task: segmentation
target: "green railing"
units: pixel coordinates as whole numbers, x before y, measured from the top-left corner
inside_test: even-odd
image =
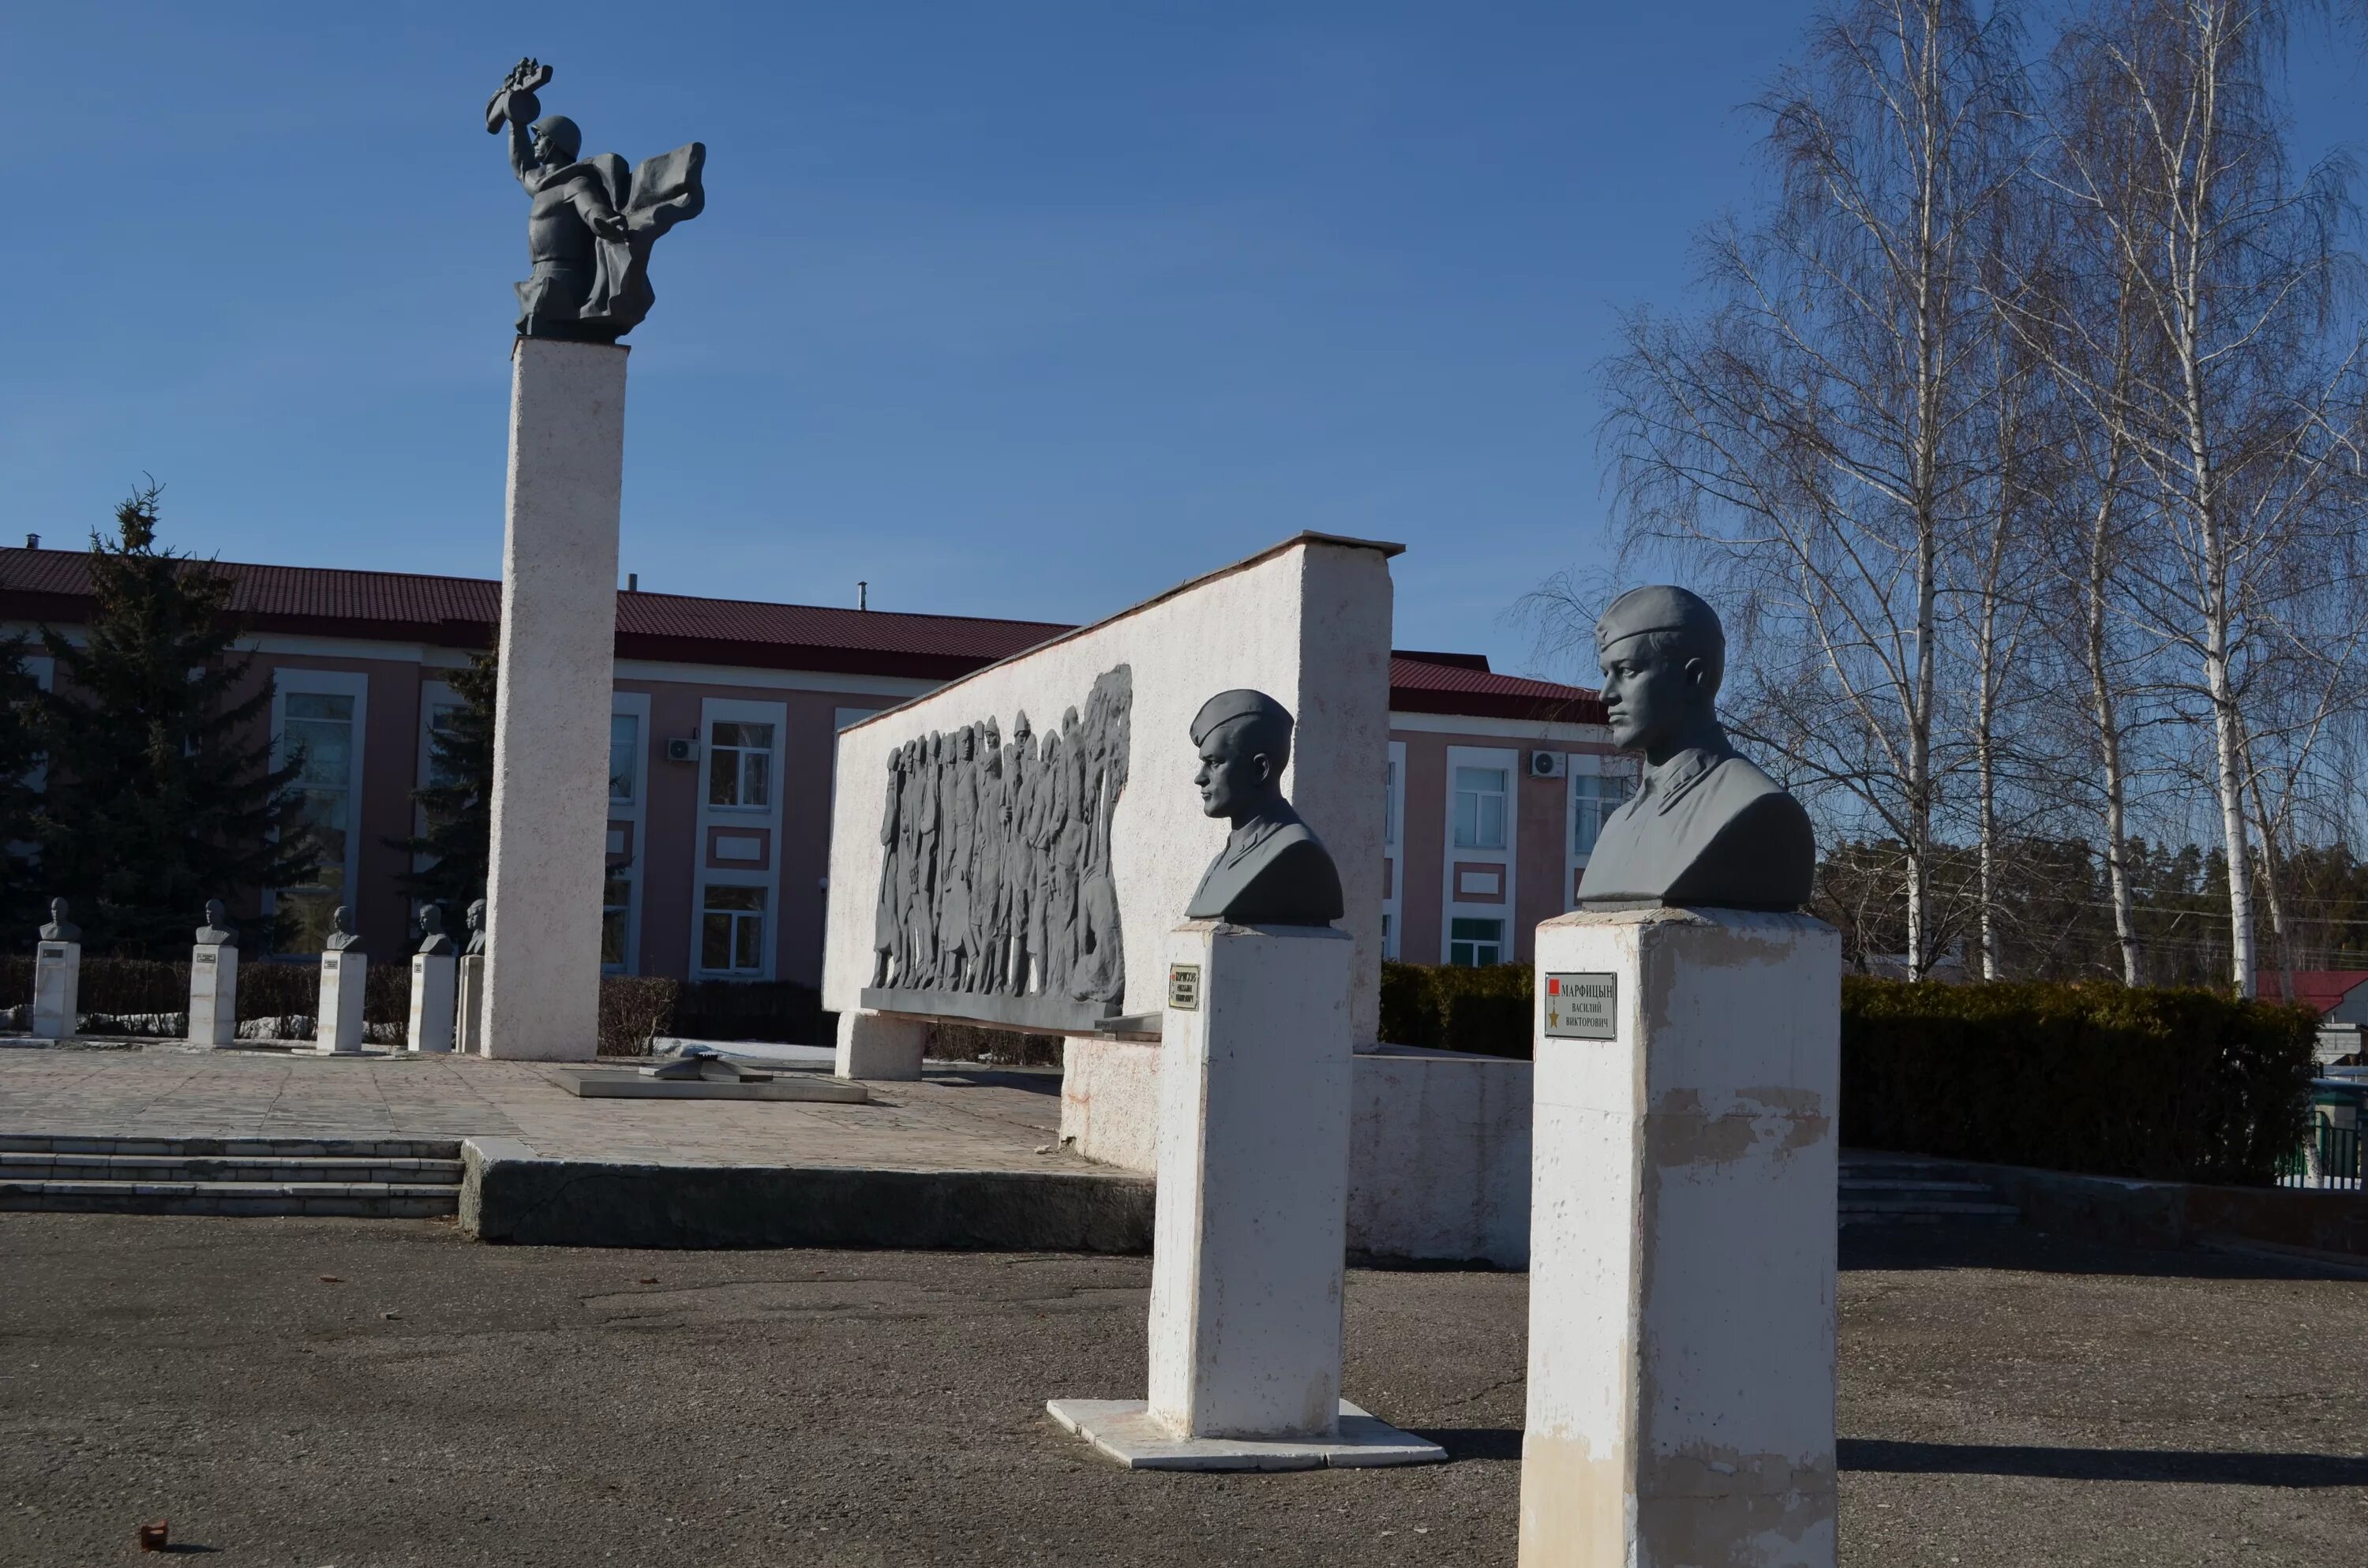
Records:
[[[2314,1118],[2302,1145],[2281,1166],[2277,1181],[2282,1187],[2331,1190],[2363,1191],[2363,1175],[2361,1130],[2357,1125],[2347,1127]]]

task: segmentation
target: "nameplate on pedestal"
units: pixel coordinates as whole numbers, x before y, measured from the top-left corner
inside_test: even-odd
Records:
[[[45,942],[39,945],[37,951],[37,963],[62,963],[67,959],[67,949],[64,944]]]
[[[1543,1033],[1549,1038],[1608,1040],[1617,1040],[1617,975],[1608,972],[1550,973],[1543,977],[1545,988]]]
[[[1200,1003],[1201,983],[1201,965],[1178,963],[1169,967],[1167,1006],[1180,1011],[1199,1010]]]
[[[199,965],[213,966],[218,964],[218,953],[211,949],[201,949],[193,954],[193,961]]]

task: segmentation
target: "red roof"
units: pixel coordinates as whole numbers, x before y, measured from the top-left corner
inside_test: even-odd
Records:
[[[958,676],[1073,630],[1062,624],[742,601],[633,591],[617,595],[616,653],[620,657],[714,665],[937,678]],[[499,614],[500,583],[484,579],[222,562],[212,564],[233,580],[232,608],[252,630],[421,642],[461,649],[487,646]],[[1486,655],[1400,651],[1392,659],[1392,705],[1396,710],[1601,724],[1606,719],[1598,694],[1583,688],[1491,673]],[[0,618],[74,625],[89,609],[88,555],[79,551],[0,548]]]
[[[2292,974],[2294,1002],[2322,1015],[2333,1008],[2353,989],[2368,980],[2368,970],[2335,970],[2331,971],[2294,971]],[[2274,968],[2262,968],[2256,972],[2256,995],[2263,1000],[2275,1001],[2283,999],[2282,972]]]

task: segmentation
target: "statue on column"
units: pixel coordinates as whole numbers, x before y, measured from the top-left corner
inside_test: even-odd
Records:
[[[538,91],[552,78],[552,68],[529,58],[519,62],[486,106],[486,130],[507,134],[511,168],[531,199],[529,229],[531,278],[516,285],[522,310],[515,329],[520,336],[613,344],[644,319],[655,299],[646,273],[650,253],[659,236],[703,210],[703,143],[695,142],[628,168],[614,153],[581,157],[582,132],[565,115],[541,116]]]
[[[1208,869],[1186,912],[1187,919],[1217,919],[1247,925],[1328,926],[1345,912],[1338,869],[1326,848],[1283,796],[1281,778],[1290,756],[1293,718],[1278,700],[1256,689],[1222,692],[1202,706],[1190,728],[1201,764],[1195,778],[1207,816],[1225,818],[1233,827],[1224,847]]]
[[[1606,820],[1577,891],[1581,904],[1597,908],[1691,906],[1785,912],[1799,909],[1811,896],[1816,860],[1815,834],[1804,808],[1762,770],[1734,749],[1716,716],[1715,699],[1724,672],[1725,638],[1717,615],[1706,602],[1683,588],[1664,585],[1636,588],[1614,600],[1596,624],[1603,696],[1614,744],[1642,756],[1645,768],[1637,791]]]

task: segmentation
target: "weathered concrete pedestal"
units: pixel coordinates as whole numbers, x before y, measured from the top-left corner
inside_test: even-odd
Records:
[[[851,1009],[839,1015],[836,1040],[835,1075],[845,1079],[919,1080],[929,1026],[916,1018]]]
[[[1388,1426],[1339,1399],[1349,1123],[1351,937],[1323,927],[1254,927],[1196,920],[1176,928],[1167,946],[1169,986],[1161,1042],[1160,1119],[1147,1401],[1051,1401],[1052,1415],[1130,1468],[1270,1470],[1416,1462],[1444,1458],[1439,1448]]]
[[[484,1050],[491,1057],[549,1061],[590,1060],[597,1054],[610,722],[627,348],[620,346],[521,337],[515,342],[491,823]]]
[[[416,953],[411,959],[411,990],[407,1040],[408,1049],[415,1052],[450,1053],[454,1043],[455,994],[455,958],[449,954]]]
[[[222,1047],[236,1043],[236,986],[239,952],[235,947],[201,944],[193,948],[187,1040],[193,1043]]]
[[[315,1051],[325,1054],[354,1053],[361,1051],[366,1039],[364,1006],[367,960],[362,949],[352,948],[322,953],[319,996],[315,1027]]]
[[[78,942],[43,940],[37,946],[33,999],[30,1010],[30,1033],[37,1038],[62,1040],[73,1037],[78,1025],[78,989],[81,949]]]
[[[467,953],[458,960],[457,1017],[458,1051],[465,1054],[479,1055],[484,1053],[484,985],[485,956],[481,953]]]
[[[1720,1564],[1741,1568],[1831,1568],[1836,1560],[1834,1439],[1839,941],[1833,929],[1804,915],[1656,909],[1567,915],[1539,926],[1529,1372],[1518,1559],[1524,1568]]]

